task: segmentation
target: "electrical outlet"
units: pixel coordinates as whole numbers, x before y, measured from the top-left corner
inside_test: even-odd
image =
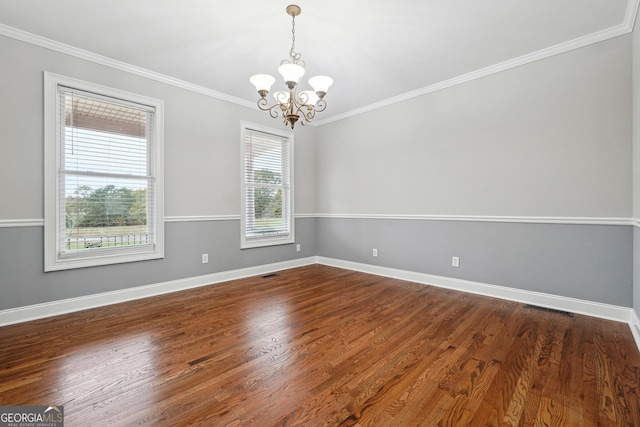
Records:
[[[378,252],[377,248],[373,248],[372,253],[373,257],[377,257],[378,256]]]
[[[296,247],[296,251],[299,252],[301,251],[301,244],[297,244]]]
[[[209,262],[208,258],[208,254],[202,254],[202,263],[205,264]]]
[[[460,263],[459,257],[453,256],[452,259],[452,264],[450,264],[454,267],[458,267],[460,266],[459,262]]]

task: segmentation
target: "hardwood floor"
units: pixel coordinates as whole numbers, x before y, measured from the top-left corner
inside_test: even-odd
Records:
[[[0,405],[64,405],[66,426],[132,425],[293,426],[484,426],[505,425],[558,426],[640,426],[640,356],[627,325],[578,315],[572,317],[526,308],[521,304],[318,265],[283,271],[272,277],[256,277],[0,328]]]

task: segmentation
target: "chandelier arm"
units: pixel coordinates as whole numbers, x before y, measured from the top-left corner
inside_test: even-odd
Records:
[[[298,104],[297,102],[296,107],[296,115],[301,116],[302,120],[300,121],[304,126],[306,123],[310,123],[313,119],[315,115],[315,111],[312,106],[311,108],[309,105],[302,104]]]
[[[309,122],[305,115],[303,114],[298,122],[299,123],[303,126],[304,126]]]
[[[269,112],[270,116],[273,118],[277,118],[278,114],[277,110],[273,110],[277,107],[281,107],[281,104],[277,103],[267,108],[268,102],[265,98],[260,98],[257,103],[259,109],[265,111]]]
[[[299,98],[297,104],[306,105],[307,105],[309,101],[309,97],[307,93],[302,92],[301,94],[300,92]]]
[[[308,119],[309,123],[310,122],[314,119],[316,111],[315,109],[309,109],[305,115]]]
[[[315,114],[315,112],[313,108],[309,108],[308,104],[300,103],[296,101],[295,106],[295,110],[296,114],[302,114],[302,116],[306,118],[310,121],[312,121],[311,120]]]
[[[325,101],[322,99],[321,99],[317,101],[315,106],[314,109],[315,112],[321,112],[325,110],[326,108],[326,101]]]

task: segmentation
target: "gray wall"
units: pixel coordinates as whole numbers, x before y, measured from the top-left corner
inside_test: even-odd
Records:
[[[320,214],[390,214],[552,217],[611,217],[630,218],[632,213],[631,106],[631,38],[630,34],[432,93],[368,113],[320,127],[317,132],[318,190],[317,208]]]
[[[0,220],[21,219],[43,219],[43,189],[43,70],[160,99],[165,101],[165,216],[239,215],[240,159],[240,121],[244,120],[278,128],[281,123],[268,117],[267,113],[218,100],[210,97],[8,38],[0,35],[0,51],[7,60],[0,69],[0,79],[6,83],[3,87],[3,101],[0,105],[0,195]],[[311,213],[315,212],[315,189],[314,128],[301,127],[295,131],[296,197],[296,213]],[[16,176],[20,176],[20,185],[9,185]]]
[[[315,218],[296,219],[296,240],[301,243],[302,252],[296,252],[294,245],[282,245],[274,247],[239,250],[240,223],[236,220],[220,221],[173,222],[165,224],[165,259],[43,273],[43,227],[31,227],[0,228],[0,310],[106,292],[202,275],[312,256],[316,255],[315,236]],[[201,264],[201,253],[209,253],[209,264]]]
[[[240,250],[239,219],[240,209],[240,120],[277,127],[281,124],[259,111],[219,100],[200,94],[8,38],[0,36],[0,51],[5,59],[0,70],[0,79],[5,82],[0,111],[0,240],[0,310],[133,287],[315,255],[315,218],[296,219],[296,236],[303,249],[298,254],[293,245]],[[43,273],[43,227],[1,227],[7,221],[43,219],[43,156],[43,74],[44,70],[165,100],[165,215],[172,220],[166,223],[166,258],[158,260],[48,273]],[[315,128],[295,129],[295,202],[297,215],[315,213]],[[224,221],[184,221],[198,217],[217,217],[232,217]],[[209,253],[209,264],[201,264],[201,253]]]
[[[43,149],[42,74],[44,70],[166,100],[165,214],[173,220],[166,223],[166,259],[43,274],[42,261],[42,227],[0,227],[0,310],[314,255],[350,260],[620,305],[640,307],[637,278],[633,296],[633,246],[638,234],[630,225],[582,225],[580,219],[630,218],[634,213],[632,169],[632,57],[638,62],[638,49],[631,36],[623,36],[317,128],[295,129],[295,192],[297,237],[304,250],[297,254],[292,245],[239,251],[239,220],[187,222],[189,216],[239,216],[240,120],[279,126],[264,113],[0,36],[0,50],[6,58],[0,76],[5,81],[0,121],[0,220],[43,219]],[[396,215],[563,218],[577,223],[564,225],[477,221],[393,219]],[[460,256],[460,269],[450,268],[451,256]],[[210,264],[200,264],[200,253],[210,253]],[[379,248],[379,258],[371,258],[371,247]]]
[[[622,306],[630,307],[632,295],[632,226],[509,223],[464,221],[453,221],[319,218],[318,223],[318,251],[319,255],[357,262],[502,286]],[[459,268],[452,267],[452,256],[459,256]],[[378,249],[378,257],[372,257],[372,248]]]
[[[322,217],[318,223],[318,248],[321,255],[535,291],[630,307],[632,299],[632,227],[627,225],[588,225],[589,219],[614,224],[617,217],[628,221],[632,214],[631,38],[630,34],[456,86],[319,128],[317,134],[318,211]],[[475,222],[446,221],[462,215],[493,220],[504,216],[522,223],[481,221]],[[397,219],[393,217],[444,217],[443,221]],[[461,256],[461,268],[451,268],[451,256]],[[554,222],[548,218],[572,223],[568,225],[529,222]],[[381,252],[377,259],[370,256],[373,246]]]

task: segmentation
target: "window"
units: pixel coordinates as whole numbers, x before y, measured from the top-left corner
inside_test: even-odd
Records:
[[[164,257],[163,208],[163,105],[161,101],[45,72],[45,271],[59,270],[159,258]]]
[[[241,126],[242,142],[242,174],[241,247],[245,248],[294,243],[293,198],[293,134],[242,122]]]

